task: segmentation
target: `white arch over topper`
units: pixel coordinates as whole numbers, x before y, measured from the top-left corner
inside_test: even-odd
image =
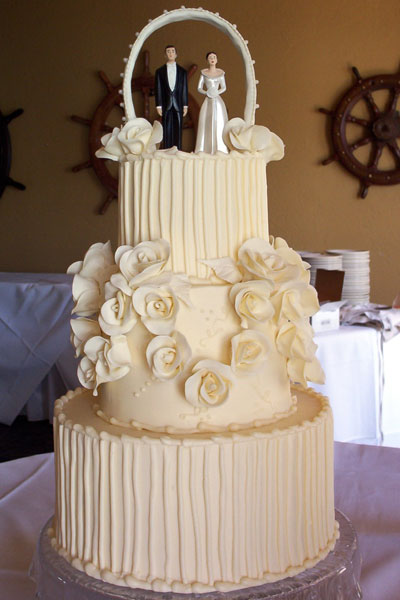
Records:
[[[255,111],[258,106],[256,103],[256,83],[253,62],[246,41],[237,30],[236,26],[219,16],[219,13],[215,13],[201,8],[182,8],[169,11],[165,10],[163,14],[148,23],[137,35],[137,39],[133,45],[125,68],[123,84],[123,92],[125,112],[127,120],[136,118],[131,91],[131,81],[135,64],[144,43],[150,35],[167,24],[187,20],[203,21],[212,25],[226,33],[242,56],[245,68],[247,90],[244,117],[245,122],[249,125],[254,125],[255,119]]]

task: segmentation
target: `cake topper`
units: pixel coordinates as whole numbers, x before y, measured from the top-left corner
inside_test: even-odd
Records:
[[[240,53],[244,63],[246,82],[246,98],[244,116],[244,120],[247,126],[255,125],[255,110],[259,107],[256,103],[256,82],[254,70],[254,62],[249,51],[247,42],[238,31],[236,25],[232,24],[218,14],[202,8],[183,8],[166,11],[151,21],[137,34],[125,67],[123,87],[124,106],[127,120],[135,119],[136,115],[132,99],[131,80],[137,58],[146,40],[157,30],[171,23],[189,20],[202,21],[212,25],[226,34]]]
[[[180,150],[182,146],[182,127],[183,117],[186,116],[188,109],[188,99],[187,74],[186,70],[176,63],[177,53],[176,49],[174,45],[168,45],[165,49],[166,64],[156,70],[155,83],[156,108],[158,113],[162,118],[163,134],[163,145],[165,149],[175,146]]]
[[[202,70],[198,86],[198,92],[206,96],[200,111],[197,135],[196,141],[195,152],[205,152],[210,154],[214,154],[219,151],[227,153],[228,149],[223,140],[223,131],[228,119],[226,107],[220,95],[226,91],[225,74],[223,70],[217,67],[218,59],[216,52],[211,51],[206,54],[206,59],[208,63],[208,68]]]

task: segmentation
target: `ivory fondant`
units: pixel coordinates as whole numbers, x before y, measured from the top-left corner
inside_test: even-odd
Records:
[[[297,413],[270,426],[252,428],[241,433],[202,434],[179,436],[166,436],[124,429],[108,424],[93,414],[93,399],[89,391],[77,390],[58,400],[55,409],[55,457],[57,473],[57,506],[52,543],[74,566],[93,576],[116,584],[160,591],[189,592],[228,591],[292,576],[319,561],[332,549],[338,534],[333,501],[333,430],[331,410],[326,399],[312,391],[296,391],[299,401]]]
[[[181,272],[198,279],[209,280],[213,271],[201,261],[235,255],[243,242],[252,237],[268,238],[267,192],[265,162],[262,156],[242,155],[237,153],[210,155],[191,155],[183,152],[171,153],[159,151],[154,156],[121,163],[119,181],[119,243],[134,246],[142,241],[164,239],[171,244],[170,268],[176,272]]]
[[[191,287],[191,306],[180,305],[174,328],[183,334],[191,350],[191,358],[179,374],[172,380],[162,380],[154,376],[146,357],[146,349],[154,338],[142,323],[138,323],[127,337],[134,366],[128,375],[110,384],[99,387],[96,408],[102,418],[133,427],[162,432],[181,432],[237,430],[274,421],[295,410],[296,404],[291,392],[286,367],[287,359],[277,351],[275,340],[278,329],[272,322],[259,324],[259,330],[265,338],[268,347],[259,365],[254,365],[255,369],[244,372],[241,368],[232,371],[229,386],[229,399],[218,405],[192,405],[185,399],[185,383],[197,362],[208,359],[230,366],[232,359],[231,339],[240,332],[240,320],[229,298],[230,287],[226,285],[204,285]]]

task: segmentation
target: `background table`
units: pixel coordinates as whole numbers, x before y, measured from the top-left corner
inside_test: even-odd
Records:
[[[317,334],[315,340],[318,345],[317,355],[325,371],[326,381],[325,385],[309,385],[329,397],[334,415],[335,439],[339,441],[350,441],[367,444],[380,444],[400,446],[400,334],[384,342],[380,331],[370,327],[360,326],[348,326],[332,331]]]
[[[11,424],[18,414],[24,410],[30,420],[38,420],[52,417],[53,401],[67,390],[78,385],[76,374],[76,362],[69,342],[70,332],[69,322],[73,305],[71,294],[72,276],[64,274],[0,273],[0,423]]]
[[[400,449],[335,443],[335,506],[349,517],[357,531],[363,560],[361,583],[365,600],[395,600],[399,599],[400,575]],[[29,580],[27,573],[40,529],[54,511],[54,495],[53,454],[44,454],[0,464],[0,542],[2,549],[0,556],[0,598],[10,600],[34,600],[34,584]]]

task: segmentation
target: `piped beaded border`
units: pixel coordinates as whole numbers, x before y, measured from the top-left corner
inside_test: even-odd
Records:
[[[250,437],[270,439],[297,433],[305,428],[317,426],[331,414],[331,409],[328,399],[311,388],[304,388],[300,386],[293,387],[320,401],[321,407],[317,415],[310,420],[306,420],[298,425],[291,425],[283,430],[276,428],[269,432],[259,431],[265,424],[247,428],[239,431],[225,430],[216,432],[208,432],[200,431],[192,433],[188,432],[167,432],[159,438],[156,433],[165,433],[139,429],[135,429],[131,433],[142,434],[141,439],[145,442],[151,444],[168,444],[188,446],[209,443],[225,443],[234,440],[239,442],[242,438],[245,442]],[[74,391],[70,391],[56,401],[54,409],[54,417],[58,422],[71,429],[82,432],[99,439],[107,439],[111,441],[128,441],[133,438],[126,433],[116,434],[111,434],[103,431],[97,432],[94,427],[73,423],[64,412],[64,408],[72,398],[83,393],[89,395],[88,390],[78,387]],[[201,434],[202,438],[196,438],[196,433]],[[118,426],[111,421],[110,426]],[[190,438],[184,438],[183,435],[190,435]],[[203,436],[209,433],[208,439]]]

